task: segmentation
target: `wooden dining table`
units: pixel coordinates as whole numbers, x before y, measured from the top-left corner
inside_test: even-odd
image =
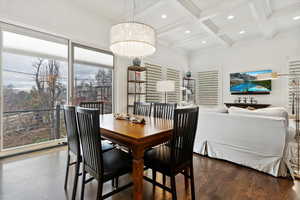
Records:
[[[102,137],[106,138],[113,142],[131,149],[133,158],[132,168],[133,166],[132,174],[132,178],[134,187],[133,194],[135,200],[143,200],[143,185],[144,159],[143,159],[145,150],[152,147],[168,141],[171,137],[173,129],[173,121],[165,119],[150,117],[144,117],[145,121],[145,124],[139,124],[133,123],[127,120],[118,120],[114,118],[113,114],[106,114],[100,116],[100,130]],[[135,116],[138,117],[143,117],[141,116]]]

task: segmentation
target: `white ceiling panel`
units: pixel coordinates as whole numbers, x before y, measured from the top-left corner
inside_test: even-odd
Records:
[[[284,8],[288,6],[291,6],[297,3],[300,3],[300,0],[270,0],[270,3],[273,10],[278,10]]]
[[[249,7],[248,4],[243,4],[243,5],[236,8],[232,10],[226,11],[220,14],[213,18],[212,19],[215,24],[221,28],[226,26],[229,25],[233,26],[237,26],[237,27],[245,24],[254,23],[254,19],[253,18]]]
[[[272,38],[282,31],[287,31],[300,26],[300,0],[202,0],[136,0],[136,13],[135,17],[136,21],[146,23],[152,26],[156,29],[158,37],[158,43],[166,45],[170,48],[180,48],[189,52],[216,46],[225,46],[229,47],[241,41],[257,38]],[[75,4],[88,11],[107,18],[116,23],[122,21],[130,16],[133,0],[72,0]],[[195,16],[195,10],[200,11]],[[298,20],[292,19],[299,16]],[[234,17],[228,20],[228,16]]]
[[[161,1],[161,3],[158,3],[157,6],[154,6],[144,14],[142,13],[136,17],[137,21],[138,21],[152,25],[154,28],[159,29],[174,23],[175,22],[182,19],[183,18],[187,18],[187,17],[184,10],[182,9],[178,9],[174,8],[177,7],[169,1]]]

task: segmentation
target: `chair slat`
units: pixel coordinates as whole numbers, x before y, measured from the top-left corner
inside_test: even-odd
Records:
[[[153,103],[138,102],[134,102],[134,109],[133,114],[138,115],[147,116],[151,116],[152,104]]]

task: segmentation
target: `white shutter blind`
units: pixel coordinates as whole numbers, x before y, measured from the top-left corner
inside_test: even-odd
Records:
[[[180,99],[180,72],[177,70],[171,68],[167,68],[166,72],[167,74],[167,80],[171,80],[175,82],[175,91],[173,92],[168,92],[167,95],[167,102],[170,103],[179,103]]]
[[[160,102],[161,100],[161,96],[160,92],[157,92],[156,89],[156,82],[162,80],[162,67],[159,66],[146,63],[145,62],[145,66],[147,67],[147,89],[146,102]]]
[[[218,70],[213,70],[211,71],[206,71],[198,72],[197,82],[198,84],[198,104],[201,105],[218,105],[219,93],[219,74]]]
[[[300,74],[300,59],[296,60],[289,61],[289,73],[292,76],[289,76],[289,95],[288,99],[289,103],[289,108],[292,109],[293,98],[293,94],[296,92],[295,87],[293,84],[293,80],[300,80],[300,76],[293,76],[292,74],[296,74]]]

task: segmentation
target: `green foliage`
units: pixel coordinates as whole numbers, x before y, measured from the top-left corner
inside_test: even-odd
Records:
[[[270,90],[271,90],[271,81],[269,80],[261,80],[257,81],[252,81],[253,83],[261,86]]]

